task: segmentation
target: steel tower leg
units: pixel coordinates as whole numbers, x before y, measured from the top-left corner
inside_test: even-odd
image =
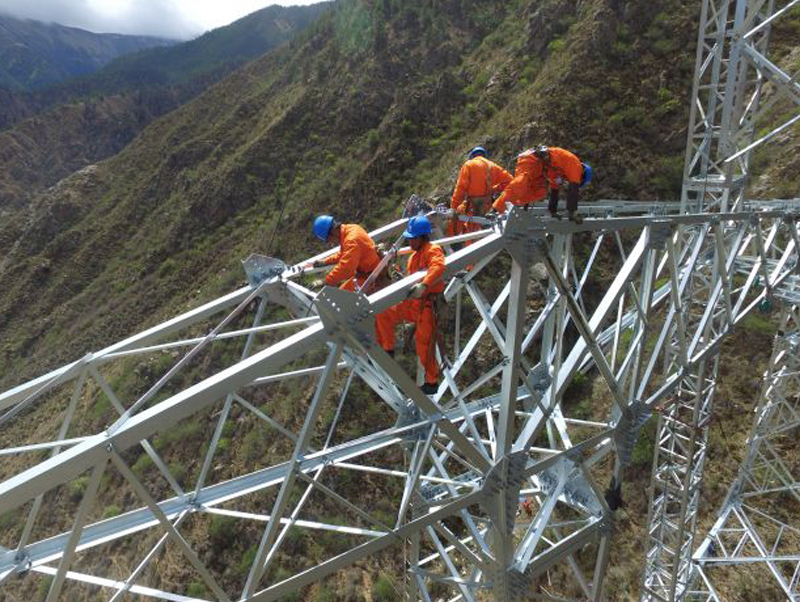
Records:
[[[747,452],[737,476],[721,507],[718,519],[693,556],[698,579],[685,597],[689,600],[706,601],[719,599],[716,584],[732,581],[731,571],[741,570],[744,565],[762,581],[760,586],[766,598],[780,594],[790,601],[800,600],[800,551],[796,542],[800,533],[800,487],[795,445],[800,427],[800,319],[798,306],[787,303],[783,308],[780,331],[776,337],[769,368],[766,374],[747,445]]]
[[[756,120],[763,114],[760,102],[763,84],[769,80],[786,96],[799,99],[797,83],[788,78],[767,59],[771,22],[796,3],[768,0],[705,0],[702,8],[685,164],[682,203],[683,211],[739,211],[744,205],[749,172],[749,159]],[[663,407],[658,426],[650,496],[642,600],[681,600],[692,577],[691,559],[707,441],[707,427],[713,408],[713,400],[717,377],[717,357],[709,357],[684,375],[673,399]],[[680,302],[687,333],[680,333],[684,327],[676,322],[665,364],[667,373],[678,369],[688,349],[689,357],[700,342],[710,340],[733,325],[727,234],[724,224],[717,224],[705,234],[695,229],[682,229],[675,246],[680,250],[699,236],[706,236],[708,251],[716,254],[714,262],[697,264],[691,282]]]

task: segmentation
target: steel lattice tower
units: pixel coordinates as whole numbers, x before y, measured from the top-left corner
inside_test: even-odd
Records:
[[[693,556],[697,506],[720,344],[749,313],[797,293],[800,202],[746,200],[748,152],[758,115],[779,96],[799,99],[798,86],[767,59],[769,25],[797,3],[729,1],[705,3],[682,202],[678,203],[601,202],[587,206],[583,225],[547,219],[540,209],[515,209],[500,220],[475,219],[484,229],[439,241],[446,249],[451,343],[438,350],[445,378],[434,396],[422,393],[414,363],[388,355],[375,343],[374,316],[406,297],[421,275],[411,275],[370,296],[327,288],[317,294],[305,287],[303,265],[326,254],[289,266],[277,259],[253,256],[244,263],[249,285],[0,395],[0,514],[15,511],[19,526],[0,537],[0,591],[15,596],[27,579],[49,574],[46,601],[69,598],[84,587],[100,588],[113,601],[135,596],[182,602],[193,600],[274,601],[391,550],[404,558],[403,592],[412,600],[601,600],[614,536],[619,487],[644,422],[660,414],[642,598],[671,600],[692,595],[717,600],[712,577],[723,545],[732,566],[755,545],[781,543],[780,555],[760,558],[791,592],[797,581],[784,573],[798,553],[788,520],[773,538],[755,528],[731,548],[732,518],[748,517],[742,501],[774,489],[768,430],[793,424],[790,356],[779,341],[743,468],[713,531]],[[235,578],[220,568],[200,537],[215,517],[234,521],[242,537],[257,532]],[[200,459],[191,473],[169,463],[167,453],[191,441],[164,443],[177,428],[206,423],[208,438],[193,451]],[[269,451],[234,465],[226,454],[238,423],[266,428]],[[303,567],[287,551],[300,534],[324,541],[323,559]],[[182,564],[200,585],[191,591],[162,577],[166,567]],[[106,559],[119,544],[138,551],[134,564],[112,571]],[[395,242],[407,220],[399,220],[371,233],[375,241]],[[378,500],[351,486],[355,478],[396,493]],[[127,491],[125,507],[109,513],[99,503],[117,489]],[[785,310],[782,341],[792,341],[794,308]],[[56,506],[72,518],[65,529],[45,511]],[[131,373],[148,383],[134,394],[124,384]],[[575,390],[589,378],[592,385],[590,405]],[[104,403],[116,413],[111,421],[96,413]],[[795,482],[780,471],[781,482],[790,496]],[[441,232],[448,212],[430,214]],[[371,421],[346,419],[378,408]],[[776,96],[761,102],[767,82]]]
[[[769,59],[769,41],[772,24],[797,3],[741,0],[703,1],[685,163],[682,205],[686,211],[737,211],[744,205],[749,178],[750,151],[796,121],[797,116],[754,142],[754,131],[760,117],[784,96],[798,102],[800,87]],[[700,363],[697,370],[687,373],[677,393],[659,417],[650,499],[646,564],[643,581],[642,600],[681,600],[693,573],[691,564],[708,434],[717,379],[717,357]],[[690,346],[732,327],[730,290],[734,265],[724,253],[724,239],[729,233],[720,222],[710,229],[707,248],[718,255],[716,261],[697,271],[682,300],[683,325],[676,325],[672,346],[674,369],[679,369]],[[761,100],[766,85],[774,87],[772,98],[765,104]],[[695,335],[690,343],[680,331],[682,327]],[[756,233],[759,245],[770,245],[762,233]]]

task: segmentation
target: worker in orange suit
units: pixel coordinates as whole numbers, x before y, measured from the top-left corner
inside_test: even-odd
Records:
[[[512,179],[511,174],[507,171],[487,158],[487,150],[482,146],[476,146],[468,154],[468,159],[461,167],[451,201],[451,207],[455,213],[471,216],[483,216],[490,208],[494,199],[494,194],[502,192]],[[476,231],[481,228],[476,224],[470,223],[462,223],[454,219],[453,226],[447,234],[454,235]]]
[[[441,247],[430,242],[431,224],[426,216],[418,216],[410,219],[404,233],[413,252],[407,262],[407,275],[426,270],[424,278],[412,288],[407,299],[376,316],[376,333],[378,342],[384,350],[393,356],[395,344],[395,327],[398,323],[409,322],[415,324],[415,342],[416,352],[424,368],[425,374],[425,383],[422,387],[423,392],[429,395],[437,392],[440,369],[436,357],[436,346],[437,338],[435,309],[436,303],[435,296],[441,294],[444,290],[445,255]]]
[[[543,162],[535,153],[533,148],[518,155],[516,164],[514,177],[506,187],[501,195],[493,204],[493,209],[500,213],[506,212],[506,203],[519,206],[525,206],[542,200],[547,196],[548,188],[543,168]]]
[[[518,156],[514,179],[506,187],[504,192],[492,207],[499,212],[505,211],[507,202],[516,205],[525,205],[539,201],[549,194],[548,210],[552,217],[560,219],[557,209],[560,187],[566,184],[568,188],[567,197],[568,218],[578,224],[582,222],[582,217],[577,213],[579,189],[589,183],[592,178],[592,168],[587,164],[583,164],[572,152],[556,147],[540,146],[522,153]]]
[[[549,194],[548,211],[554,217],[560,219],[557,209],[560,189],[562,185],[567,185],[567,210],[569,219],[578,223],[582,223],[582,217],[577,213],[579,196],[579,189],[590,181],[592,176],[592,170],[590,166],[583,164],[577,156],[568,150],[556,147],[548,147],[543,145],[536,148],[534,154],[542,161],[544,173],[549,185]]]
[[[332,246],[339,244],[340,250],[336,253],[326,258],[312,263],[310,267],[317,268],[336,264],[327,274],[324,280],[320,279],[311,285],[315,287],[325,284],[329,286],[338,286],[345,290],[354,291],[356,283],[361,287],[372,272],[381,262],[374,243],[366,231],[357,224],[341,224],[329,215],[321,215],[315,219],[313,230],[315,236],[321,240]]]

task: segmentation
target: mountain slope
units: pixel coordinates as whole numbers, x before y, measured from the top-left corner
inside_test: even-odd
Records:
[[[675,49],[692,47],[694,34],[689,25],[699,4],[673,0],[666,6],[619,5],[612,0],[582,2],[576,14],[574,2],[444,0],[435,12],[421,2],[348,0],[339,3],[299,39],[243,68],[189,104],[153,124],[118,156],[38,199],[24,235],[0,228],[0,243],[13,250],[0,277],[0,328],[5,340],[0,370],[31,360],[28,370],[74,356],[168,314],[199,290],[209,294],[237,282],[239,259],[253,251],[270,252],[263,245],[284,201],[287,205],[282,220],[281,256],[289,260],[310,247],[306,232],[315,211],[331,211],[372,224],[387,217],[411,191],[446,195],[465,149],[475,142],[489,142],[496,159],[510,167],[516,152],[540,140],[574,149],[599,169],[591,196],[641,198],[677,195],[679,186],[686,104],[694,57],[690,50],[674,58]],[[59,351],[44,354],[44,333]]]
[[[208,79],[214,73],[218,79],[242,63],[257,57],[282,44],[307,27],[329,6],[329,2],[324,1],[307,6],[270,6],[250,14],[229,25],[212,30],[193,40],[173,45],[145,50],[127,55],[111,62],[97,72],[37,91],[25,94],[18,92],[14,96],[0,84],[0,99],[5,95],[14,103],[0,103],[0,130],[10,127],[19,121],[56,105],[92,96],[115,94],[162,87],[189,85],[198,78]]]
[[[0,86],[13,90],[31,90],[54,84],[70,78],[91,73],[118,57],[150,47],[168,45],[175,42],[155,37],[114,34],[99,34],[57,24],[48,24],[30,20],[22,20],[0,14]]]
[[[83,94],[116,92],[147,86],[183,83],[197,76],[232,64],[246,62],[286,42],[313,22],[329,7],[329,2],[324,1],[306,6],[285,6],[274,5],[256,11],[226,26],[212,30],[193,40],[169,48],[155,48],[120,58],[96,75],[81,82],[74,82],[64,88],[70,92]]]
[[[327,2],[301,7],[268,7],[189,42],[169,47],[146,50],[115,61],[96,74],[33,94],[24,95],[0,90],[0,111],[5,110],[9,121],[19,121],[15,126],[0,133],[0,211],[23,207],[32,195],[72,173],[118,152],[155,118],[174,109],[206,89],[245,61],[262,54],[283,43],[304,29],[328,7]]]

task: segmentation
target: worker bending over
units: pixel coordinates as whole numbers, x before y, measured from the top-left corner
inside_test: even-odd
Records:
[[[330,286],[338,286],[345,290],[354,291],[356,283],[361,287],[380,262],[380,258],[378,254],[374,243],[366,231],[360,226],[356,224],[341,224],[329,215],[321,215],[314,220],[313,232],[316,237],[331,246],[339,245],[340,248],[338,252],[324,259],[313,262],[310,267],[317,268],[335,264],[334,268],[328,272],[323,283]],[[313,286],[322,286],[323,280],[314,281]]]
[[[592,172],[591,167],[584,165],[576,155],[569,151],[556,147],[549,147],[542,145],[535,150],[535,155],[542,160],[544,173],[549,185],[549,194],[548,211],[553,217],[560,219],[557,208],[560,186],[567,185],[567,210],[569,219],[578,223],[582,223],[582,217],[577,213],[580,188],[591,180]]]
[[[416,352],[424,368],[425,374],[425,383],[422,387],[423,392],[429,395],[435,393],[438,388],[439,368],[436,358],[437,327],[435,314],[438,297],[444,290],[443,276],[445,269],[445,256],[441,246],[430,243],[431,224],[427,217],[419,216],[410,219],[404,233],[413,252],[407,263],[407,275],[426,270],[424,278],[412,288],[407,299],[376,316],[376,332],[378,342],[384,350],[393,355],[395,346],[395,327],[398,323],[409,322],[415,324],[415,342]]]
[[[526,151],[518,155],[514,178],[506,187],[504,192],[492,206],[497,212],[506,211],[506,203],[523,206],[540,201],[549,194],[548,210],[553,217],[560,219],[557,209],[559,190],[562,185],[567,185],[567,209],[569,219],[577,223],[582,223],[582,218],[577,212],[580,188],[592,180],[592,168],[588,165],[582,164],[576,155],[564,149],[556,147],[540,146]]]
[[[481,146],[476,146],[468,154],[468,159],[461,167],[451,201],[451,206],[455,214],[461,214],[471,216],[483,216],[491,208],[494,194],[501,192],[513,179],[510,173],[487,158],[487,150]],[[473,223],[461,223],[454,217],[453,226],[447,234],[456,235],[471,232],[480,229],[478,225]]]
[[[515,170],[514,178],[508,183],[500,197],[494,202],[493,207],[499,214],[505,212],[507,203],[518,206],[524,206],[543,200],[547,194],[548,189],[543,168],[543,162],[535,153],[533,148],[518,155]]]

